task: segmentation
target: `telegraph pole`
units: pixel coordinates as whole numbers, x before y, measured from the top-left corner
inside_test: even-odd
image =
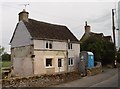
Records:
[[[117,66],[117,63],[116,58],[117,60],[116,50],[116,46],[115,33],[115,28],[116,30],[115,26],[114,15],[115,15],[114,12],[115,9],[112,9],[112,24],[113,36],[113,40],[115,48],[115,57],[114,64],[114,68],[118,67]]]
[[[114,15],[114,10],[116,9],[112,9],[112,24],[113,36],[113,41],[116,48],[115,34],[115,28]]]

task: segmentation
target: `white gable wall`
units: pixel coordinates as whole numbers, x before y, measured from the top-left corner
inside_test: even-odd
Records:
[[[14,47],[26,46],[27,45],[33,44],[32,40],[30,39],[33,37],[31,37],[29,32],[28,31],[26,27],[22,21],[20,21],[17,28],[16,27],[16,31],[12,40],[11,45],[12,49]]]

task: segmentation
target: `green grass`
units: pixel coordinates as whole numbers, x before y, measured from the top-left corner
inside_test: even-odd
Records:
[[[2,67],[10,67],[11,65],[11,61],[2,61]]]
[[[12,66],[11,65],[11,61],[0,61],[0,79],[2,75],[1,70],[1,68],[8,67]]]

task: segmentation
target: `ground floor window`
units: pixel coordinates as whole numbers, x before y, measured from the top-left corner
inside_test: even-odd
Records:
[[[73,65],[74,63],[74,62],[73,58],[69,58],[69,65]]]
[[[52,58],[46,58],[46,67],[52,66]]]

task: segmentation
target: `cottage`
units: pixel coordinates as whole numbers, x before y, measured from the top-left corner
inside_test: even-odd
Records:
[[[103,33],[97,33],[91,32],[91,28],[87,23],[86,21],[84,28],[85,28],[85,32],[81,39],[80,40],[81,43],[88,39],[90,36],[94,36],[105,40],[111,42],[112,42],[112,40],[111,36],[104,36]]]
[[[11,46],[11,55],[12,63],[14,70],[13,75],[18,76],[26,76],[36,74],[46,74],[51,73],[64,72],[73,71],[78,67],[78,63],[80,50],[80,44],[78,40],[66,26],[52,24],[35,20],[28,18],[29,14],[29,13],[24,10],[23,11],[19,13],[19,21],[17,24],[11,40],[10,42]]]

